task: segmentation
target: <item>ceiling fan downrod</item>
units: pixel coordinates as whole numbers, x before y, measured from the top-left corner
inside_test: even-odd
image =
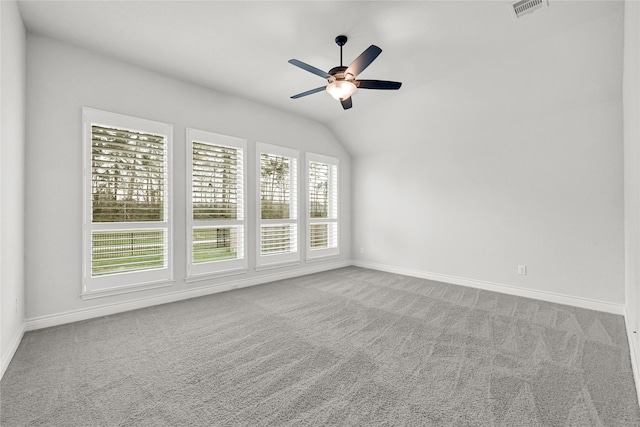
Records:
[[[342,48],[346,43],[348,39],[347,36],[343,35],[338,35],[335,40],[336,44],[340,47],[340,65],[342,68],[343,64],[343,55]]]

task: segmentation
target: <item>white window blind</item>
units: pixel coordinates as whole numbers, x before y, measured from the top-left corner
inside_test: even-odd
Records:
[[[308,211],[308,241],[306,254],[308,259],[335,255],[339,254],[338,233],[338,159],[311,153],[307,153],[307,189]]]
[[[150,285],[172,280],[170,201],[169,161],[171,146],[172,125],[85,108],[83,110],[85,167],[84,274],[83,295],[90,295],[125,287]]]
[[[259,168],[258,221],[258,236],[257,265],[259,267],[299,261],[298,238],[298,214],[297,173],[298,151],[269,144],[257,143],[257,163]]]
[[[247,259],[245,249],[245,186],[244,159],[246,148],[246,140],[193,129],[187,129],[187,142],[189,165],[188,192],[191,196],[188,212],[188,245],[187,264],[188,278],[193,279],[203,278],[224,273],[247,270]]]

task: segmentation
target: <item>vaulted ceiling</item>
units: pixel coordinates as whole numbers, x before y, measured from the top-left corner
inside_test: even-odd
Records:
[[[366,123],[367,111],[375,110],[382,116],[389,105],[410,113],[419,106],[419,89],[459,71],[518,51],[524,46],[594,20],[614,9],[623,7],[623,2],[595,1],[550,1],[551,6],[515,22],[509,13],[510,1],[352,1],[283,2],[159,1],[20,1],[20,9],[27,29],[206,87],[326,123],[336,134],[354,118],[359,123]],[[339,49],[333,40],[342,33],[350,38],[344,49],[344,63],[348,64],[372,43],[384,51],[359,77],[366,79],[396,80],[404,83],[399,91],[375,91],[359,90],[353,97],[354,108],[346,111],[325,92],[292,101],[289,96],[327,83],[321,78],[288,64],[289,59],[295,58],[326,71],[339,64]]]

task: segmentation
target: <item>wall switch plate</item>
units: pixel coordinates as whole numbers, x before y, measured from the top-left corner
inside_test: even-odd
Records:
[[[526,275],[527,273],[527,266],[525,265],[518,265],[518,274],[522,275]]]

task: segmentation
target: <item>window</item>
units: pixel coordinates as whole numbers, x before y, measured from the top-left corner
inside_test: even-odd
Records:
[[[187,194],[191,194],[191,201],[188,205],[187,232],[188,249],[187,260],[187,278],[204,278],[216,275],[247,270],[247,259],[245,249],[245,224],[244,217],[245,195],[244,154],[246,150],[246,140],[187,128],[188,189]]]
[[[172,281],[172,257],[170,249],[172,238],[170,167],[172,125],[85,108],[83,112],[84,186],[84,264],[83,296],[116,293],[124,288],[157,286]]]
[[[261,143],[257,143],[257,164],[259,168],[258,197],[259,210],[257,217],[258,240],[257,255],[257,267],[261,267],[286,263],[299,262],[300,258],[298,247],[297,190],[297,162],[298,154],[297,150]]]
[[[308,219],[306,259],[338,255],[339,251],[338,240],[338,159],[317,154],[307,153],[307,173]]]

